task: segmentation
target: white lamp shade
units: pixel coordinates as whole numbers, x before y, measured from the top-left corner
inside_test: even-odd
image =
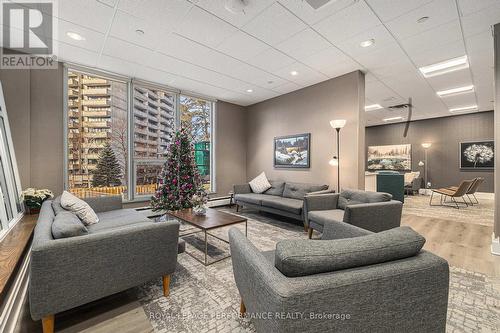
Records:
[[[346,120],[342,119],[337,119],[339,120],[331,120],[330,123],[331,127],[335,129],[343,128],[346,124]]]
[[[432,145],[432,143],[422,143],[422,147],[425,149],[427,149],[431,147]]]
[[[332,167],[333,166],[338,166],[339,162],[337,157],[335,157],[333,158],[329,161],[329,163]]]

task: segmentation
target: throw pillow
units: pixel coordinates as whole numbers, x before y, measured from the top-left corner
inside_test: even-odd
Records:
[[[61,206],[61,195],[59,195],[53,200],[51,204],[55,215],[57,215],[61,212],[67,211]]]
[[[277,181],[269,180],[271,186],[267,191],[266,189],[265,194],[278,196],[282,196],[285,184],[285,182],[281,181]]]
[[[61,211],[54,219],[51,227],[52,233],[53,238],[56,239],[72,237],[84,235],[88,234],[88,230],[82,222],[74,213],[67,211]]]
[[[92,208],[84,201],[78,198],[72,194],[66,191],[64,191],[61,197],[61,206],[65,209],[70,211],[74,213],[82,220],[83,224],[88,225],[94,224],[99,221],[98,217]]]
[[[272,187],[268,180],[265,174],[265,172],[262,172],[262,173],[249,182],[249,184],[251,188],[254,193],[262,193]]]

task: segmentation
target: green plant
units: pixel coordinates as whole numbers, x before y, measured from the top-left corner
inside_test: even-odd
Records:
[[[27,207],[34,208],[40,208],[42,204],[46,199],[54,197],[52,191],[45,189],[27,188],[27,189],[21,192],[21,201],[25,201],[24,202]]]

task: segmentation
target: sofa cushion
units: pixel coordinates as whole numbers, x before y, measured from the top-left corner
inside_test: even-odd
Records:
[[[77,215],[82,221],[86,226],[99,222],[99,218],[89,204],[70,193],[66,191],[64,191],[61,197],[61,205],[64,209],[69,210]]]
[[[53,200],[51,204],[55,215],[59,214],[61,212],[67,211],[61,205],[61,195],[59,195]]]
[[[74,213],[67,211],[62,211],[54,217],[51,228],[53,238],[56,239],[72,237],[84,235],[88,234],[88,230],[79,218]]]
[[[353,238],[344,239],[311,241],[307,240],[286,240],[276,243],[275,267],[288,277],[304,276],[381,263],[405,258],[417,255],[425,243],[425,238],[409,227],[404,226],[377,233]]]
[[[328,189],[328,185],[309,184],[305,183],[301,183],[287,182],[285,185],[283,193],[283,197],[291,198],[296,199],[303,200],[304,196],[308,193],[313,192],[320,191]]]
[[[286,182],[280,181],[274,181],[270,180],[271,188],[270,188],[263,193],[265,194],[278,196],[282,196],[283,194],[285,183]]]
[[[262,206],[274,208],[280,210],[286,211],[297,215],[301,214],[303,206],[303,200],[288,198],[280,197],[276,196],[264,195],[262,197]]]
[[[345,210],[346,206],[356,204],[366,203],[383,202],[392,200],[392,195],[388,193],[382,192],[374,192],[358,190],[345,189],[340,193],[338,201],[338,208]]]
[[[152,222],[146,215],[134,209],[118,209],[120,210],[106,211],[108,212],[97,213],[100,221],[99,223],[88,226],[89,233],[93,233],[100,232],[106,230],[127,226],[139,223]]]
[[[257,205],[261,205],[261,201],[263,196],[265,196],[263,194],[251,193],[247,193],[245,194],[236,194],[235,197],[235,201],[247,202],[248,203]]]
[[[308,213],[308,219],[317,223],[324,226],[326,224],[324,223],[333,222],[343,222],[344,215],[345,211],[340,209],[334,209],[332,210],[331,210],[312,211]]]
[[[249,182],[249,184],[251,188],[254,193],[262,193],[272,187],[268,180],[264,172],[263,172]]]

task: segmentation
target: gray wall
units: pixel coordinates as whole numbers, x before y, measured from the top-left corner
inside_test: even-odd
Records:
[[[432,183],[432,188],[457,185],[463,180],[480,176],[485,178],[485,184],[480,188],[480,192],[493,192],[494,187],[493,172],[461,171],[459,167],[459,142],[492,139],[494,130],[493,112],[483,112],[478,113],[415,121],[411,123],[407,138],[403,138],[404,123],[370,127],[366,127],[366,146],[397,144],[412,144],[412,170],[421,172],[423,177],[423,167],[418,167],[418,162],[424,159],[424,150],[420,145],[424,142],[431,142],[432,146],[428,152],[428,181]]]
[[[245,119],[246,115],[245,108],[240,106],[224,102],[217,102],[215,123],[216,129],[215,135],[216,145],[216,193],[210,196],[215,197],[227,196],[232,189],[232,185],[246,182],[246,132]]]
[[[347,119],[347,125],[341,130],[341,187],[364,188],[364,158],[361,158],[364,150],[364,74],[357,71],[306,88],[253,105],[247,108],[247,178],[251,179],[264,170],[269,179],[330,184],[335,189],[337,182],[337,169],[327,164],[335,152],[336,147],[335,138],[335,130],[331,128],[329,121],[333,119]],[[278,169],[273,167],[273,137],[311,132],[311,169]]]
[[[63,167],[62,163],[63,155],[63,95],[62,85],[63,75],[63,68],[61,63],[58,68],[53,70],[0,70],[0,79],[2,83],[15,151],[22,187],[39,187],[48,188],[57,193],[61,193],[63,188]]]

